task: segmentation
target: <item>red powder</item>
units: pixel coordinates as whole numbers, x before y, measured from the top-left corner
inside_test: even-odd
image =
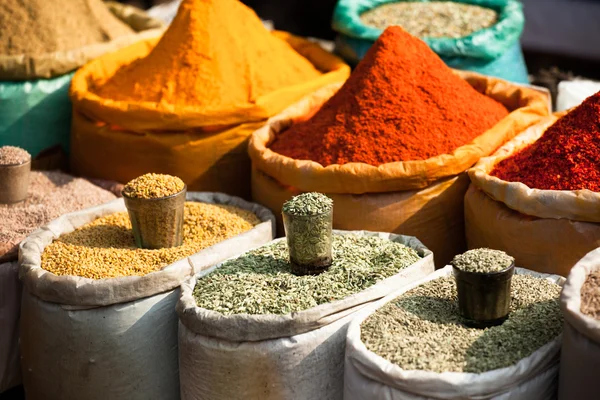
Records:
[[[467,144],[493,126],[509,113],[504,106],[492,99],[478,92],[464,80],[454,74],[434,52],[422,41],[412,36],[399,27],[389,27],[377,40],[345,84],[311,119],[296,124],[276,138],[271,147],[273,151],[298,160],[313,160],[324,166],[354,162],[361,162],[377,166],[381,164],[397,161],[422,160],[442,154],[452,153],[458,147]]]
[[[547,190],[573,190],[588,189],[596,192],[600,192],[600,91],[584,101],[581,105],[558,120],[550,127],[544,133],[536,142],[510,157],[498,163],[491,174],[503,180],[511,182],[521,182],[531,188]]]

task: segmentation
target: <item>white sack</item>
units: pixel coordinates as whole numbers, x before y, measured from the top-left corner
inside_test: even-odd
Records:
[[[400,287],[426,276],[434,270],[433,254],[415,238],[387,233],[334,231],[336,233],[351,233],[363,235],[375,235],[405,244],[417,250],[423,258],[411,266],[369,288],[352,296],[306,310],[284,315],[249,315],[245,314],[225,316],[217,312],[197,307],[192,293],[198,279],[215,269],[209,269],[183,282],[181,296],[177,309],[180,318],[179,339],[181,395],[183,400],[210,399],[311,400],[343,399],[343,363],[346,327],[356,312]]]
[[[587,98],[600,91],[600,82],[597,82],[589,80],[576,80],[572,81],[563,81],[558,84],[558,90],[556,111],[564,111],[579,105]]]
[[[21,374],[19,358],[18,341],[19,333],[18,328],[21,303],[21,297],[22,285],[18,278],[18,262],[0,263],[0,394],[13,387],[21,384]]]
[[[600,396],[600,381],[597,376],[600,369],[600,321],[581,313],[581,289],[588,275],[600,269],[600,248],[589,253],[572,268],[568,277],[561,296],[561,305],[565,320],[561,357],[559,391],[559,400],[576,400],[595,399]]]
[[[159,271],[140,277],[126,277],[97,280],[71,276],[58,276],[41,269],[41,252],[55,238],[97,218],[114,212],[126,210],[122,199],[61,217],[35,232],[21,243],[20,259],[21,263],[20,272],[25,288],[22,307],[21,336],[23,379],[28,400],[162,400],[179,399],[176,302],[179,296],[179,285],[186,277],[234,255],[271,241],[274,230],[274,218],[271,212],[261,206],[233,197],[216,193],[188,193],[188,200],[234,205],[255,212],[262,222],[251,230],[201,251],[188,258],[176,262]]]
[[[550,400],[556,398],[558,366],[561,339],[560,335],[552,341],[512,366],[479,374],[452,372],[437,373],[429,371],[405,370],[368,350],[361,340],[360,325],[371,314],[400,295],[431,280],[452,274],[452,266],[447,266],[419,281],[406,286],[360,312],[348,327],[345,361],[344,392],[344,400],[355,400],[400,399],[404,400],[431,399]],[[540,274],[525,269],[517,268],[516,273],[545,277],[558,284],[564,284],[564,278],[557,275]]]

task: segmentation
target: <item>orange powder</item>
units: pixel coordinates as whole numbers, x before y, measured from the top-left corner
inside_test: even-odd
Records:
[[[236,0],[184,0],[180,6],[177,16],[156,46],[146,57],[137,60],[122,68],[94,91],[103,98],[124,101],[142,101],[180,105],[190,105],[202,107],[206,110],[218,110],[224,107],[243,106],[254,103],[258,98],[281,88],[308,81],[322,74],[310,62],[299,54],[287,43],[271,34],[252,10]]]

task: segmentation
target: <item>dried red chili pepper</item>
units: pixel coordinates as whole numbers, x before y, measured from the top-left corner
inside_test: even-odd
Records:
[[[398,27],[390,27],[380,36],[342,88],[308,121],[297,123],[277,138],[271,146],[273,151],[295,159],[312,160],[324,166],[354,162],[368,163],[376,166],[393,161],[421,160],[442,154],[452,153],[456,148],[468,143],[494,125],[508,113],[504,106],[492,99],[478,92],[465,81],[454,74],[426,44]]]
[[[545,132],[537,141],[510,157],[505,159],[497,164],[491,174],[503,180],[513,182],[521,182],[531,188],[550,190],[573,190],[588,189],[594,191],[600,191],[600,91],[584,101],[581,105],[559,119],[551,126]]]

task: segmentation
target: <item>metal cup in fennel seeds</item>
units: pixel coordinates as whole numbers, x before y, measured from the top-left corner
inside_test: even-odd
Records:
[[[296,275],[312,275],[319,274],[327,270],[332,265],[332,232],[333,200],[321,193],[311,192],[296,196],[286,202],[282,208],[282,214],[288,247],[292,272]]]

